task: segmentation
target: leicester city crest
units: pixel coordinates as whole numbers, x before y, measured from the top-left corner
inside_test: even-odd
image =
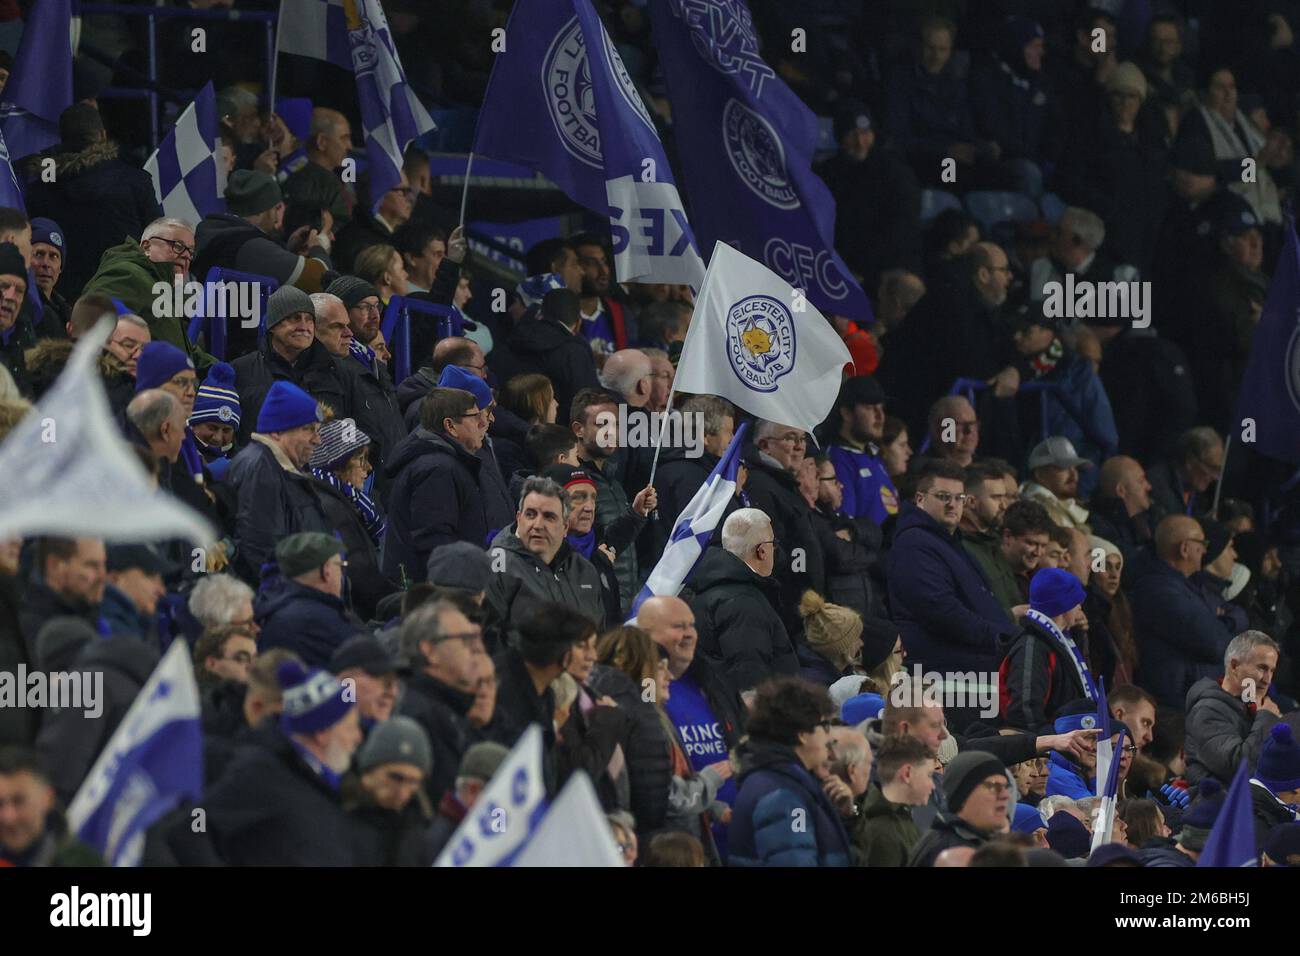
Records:
[[[726,325],[728,358],[733,371],[746,387],[758,392],[774,392],[777,388],[777,380],[793,369],[795,361],[795,336],[793,316],[785,304],[768,295],[753,295],[736,302],[728,311]]]
[[[765,201],[778,209],[789,210],[799,208],[800,200],[788,177],[783,147],[773,127],[759,114],[732,97],[724,107],[722,129],[726,151],[735,172],[750,189]]]

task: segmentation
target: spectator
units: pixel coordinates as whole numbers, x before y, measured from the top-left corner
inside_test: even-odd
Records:
[[[901,419],[891,416],[887,416],[884,423],[880,445],[880,459],[892,481],[905,473],[913,453],[906,425]]]
[[[391,483],[389,498],[390,529],[383,557],[384,573],[392,579],[421,580],[431,551],[439,545],[455,541],[485,544],[489,530],[479,478],[484,462],[475,455],[482,446],[487,427],[486,410],[479,408],[475,396],[461,389],[435,388],[421,401],[420,426],[396,447],[387,468]]]
[[[66,295],[80,293],[94,272],[102,253],[127,236],[140,235],[142,230],[162,214],[150,175],[136,165],[121,160],[119,145],[109,139],[97,107],[83,102],[71,105],[59,116],[59,151],[48,157],[54,161],[49,175],[37,175],[28,181],[26,200],[28,214],[63,224],[62,237],[75,237],[64,264],[63,289]],[[149,314],[138,307],[132,309],[140,314]]]
[[[1190,806],[1183,813],[1178,837],[1174,846],[1159,846],[1143,850],[1140,855],[1145,867],[1195,867],[1206,844],[1224,804],[1225,796],[1223,788],[1214,780],[1205,780],[1199,786]]]
[[[741,771],[738,782],[739,791],[730,830],[729,863],[733,866],[852,866],[852,849],[838,811],[823,791],[822,782],[830,757],[827,749],[829,717],[835,709],[824,689],[793,678],[778,678],[759,686],[749,721],[750,739],[741,749]],[[791,827],[790,820],[797,818],[807,821],[803,827]]]
[[[678,409],[686,420],[695,415],[702,424],[702,454],[695,458],[689,457],[687,448],[665,447],[661,455],[655,483],[659,504],[658,510],[663,542],[671,532],[671,527],[715,467],[733,439],[736,421],[735,409],[727,400],[711,395],[690,396]],[[738,498],[730,502],[721,520],[741,506]]]
[[[55,290],[64,266],[64,233],[59,224],[48,218],[33,218],[31,222],[32,236],[31,271],[39,292],[43,315],[36,331],[43,338],[68,338],[68,327],[71,317],[71,307],[65,298]]]
[[[407,426],[411,430],[418,426],[419,402],[432,388],[438,387],[448,367],[454,367],[475,378],[486,381],[486,360],[481,347],[473,340],[460,336],[440,338],[432,350],[430,364],[423,366],[397,386],[397,397]]]
[[[948,395],[937,399],[931,407],[927,418],[931,457],[952,461],[964,469],[973,463],[979,445],[981,425],[971,402],[962,395]]]
[[[167,591],[163,579],[177,570],[152,548],[146,545],[113,545],[106,550],[106,581],[100,609],[100,617],[108,636],[130,635],[152,645],[158,642],[156,618],[159,601]]]
[[[804,594],[798,609],[804,621],[803,639],[798,645],[796,650],[801,666],[800,677],[809,682],[829,687],[842,677],[847,676],[859,659],[863,646],[863,621],[858,613],[849,608],[827,603],[822,596],[812,590]]]
[[[431,768],[432,759],[430,745],[424,730],[410,718],[398,716],[377,725],[356,753],[355,776],[345,777],[342,786],[343,805],[357,831],[357,864],[375,866],[429,866],[433,861],[425,835],[433,819],[433,809],[423,790],[423,782]]]
[[[1117,546],[1126,560],[1131,560],[1138,547],[1150,541],[1152,536],[1151,497],[1152,487],[1141,464],[1130,456],[1118,455],[1106,460],[1101,467],[1088,521],[1095,534]]]
[[[1106,678],[1107,686],[1116,688],[1131,683],[1138,671],[1138,656],[1133,624],[1133,616],[1127,593],[1120,588],[1125,560],[1117,546],[1093,535],[1089,540],[1090,561],[1096,562],[1100,555],[1104,568],[1090,574],[1084,610],[1088,618],[1089,636],[1089,657],[1094,674]]]
[[[572,243],[582,275],[580,291],[580,305],[583,323],[581,334],[590,344],[595,353],[605,356],[631,348],[639,338],[634,316],[624,303],[610,294],[617,291],[607,242],[593,233],[574,237]]]
[[[934,866],[939,855],[944,851],[954,847],[978,848],[1007,826],[1010,782],[1002,762],[990,754],[974,751],[958,754],[944,769],[942,784],[948,810],[939,814],[930,830],[913,846],[908,865],[915,867]]]
[[[965,470],[963,479],[967,501],[962,513],[959,525],[963,546],[979,565],[1000,603],[1009,608],[1021,603],[1016,593],[1014,571],[1007,562],[1000,560],[1003,522],[1008,506],[1006,486],[1000,466],[993,462],[982,462],[971,466]]]
[[[258,582],[262,563],[269,560],[277,542],[291,534],[308,531],[332,532],[326,513],[305,469],[320,441],[320,423],[324,415],[315,399],[290,382],[278,381],[271,386],[260,409],[251,442],[233,459],[224,482],[232,487],[237,501],[235,536],[238,545],[234,565],[245,581]]]
[[[331,655],[348,639],[363,629],[363,625],[347,608],[342,598],[348,566],[340,542],[328,534],[309,532],[287,536],[276,545],[275,557],[283,583],[282,589],[270,593],[254,605],[261,630],[261,646],[263,650],[280,647],[293,651],[306,665],[323,667],[329,664]]]
[[[1154,557],[1144,556],[1130,590],[1135,628],[1141,642],[1142,683],[1164,706],[1181,707],[1191,687],[1201,679],[1215,677],[1232,634],[1228,623],[1205,604],[1190,576],[1200,570],[1207,542],[1203,529],[1194,519],[1181,515],[1169,515],[1156,528]]]
[[[351,824],[341,806],[337,787],[362,739],[355,706],[348,702],[339,683],[329,673],[286,660],[277,671],[284,693],[284,710],[278,725],[268,723],[255,730],[249,743],[239,748],[222,776],[205,792],[204,803],[213,842],[223,860],[231,865],[351,866],[357,862]]]
[[[543,476],[557,482],[568,494],[569,508],[566,529],[566,543],[592,564],[600,577],[602,604],[605,621],[623,620],[617,580],[611,557],[630,544],[642,521],[631,512],[617,520],[611,528],[599,528],[596,524],[597,489],[593,479],[585,470],[565,465],[553,465],[543,470]]]
[[[241,684],[249,684],[251,667],[257,655],[256,630],[250,626],[235,624],[207,628],[194,646],[193,657],[195,665],[195,676],[201,691],[207,690],[224,681],[231,681]]]
[[[1083,585],[1067,570],[1051,568],[1042,570],[1031,578],[1029,607],[1023,615],[1021,632],[1010,644],[999,671],[1001,715],[1008,725],[1038,735],[1047,734],[1059,711],[1067,704],[1081,698],[1094,699],[1097,691],[1087,660],[1070,632],[1087,624],[1082,608],[1086,595]]]
[[[236,372],[230,364],[220,362],[210,366],[205,382],[197,388],[193,406],[188,422],[195,448],[201,459],[202,465],[215,481],[224,477],[235,449],[235,436],[240,424],[242,410],[235,386]]]
[[[1184,23],[1176,14],[1155,15],[1148,24],[1145,50],[1139,55],[1138,62],[1149,86],[1151,100],[1163,113],[1171,136],[1176,135],[1181,117],[1195,104],[1194,72],[1184,59]]]
[[[868,376],[858,376],[846,380],[842,386],[835,407],[835,420],[838,425],[837,441],[829,446],[827,453],[835,468],[836,475],[844,489],[843,511],[850,517],[866,516],[880,526],[889,515],[898,513],[898,496],[890,476],[880,457],[885,417],[884,410],[885,394],[875,379]]]
[[[405,615],[401,625],[401,648],[409,670],[399,708],[401,714],[411,718],[425,730],[433,750],[433,766],[425,781],[425,793],[436,804],[454,783],[457,769],[470,745],[470,730],[467,715],[475,703],[478,672],[476,644],[481,644],[482,631],[449,601],[431,600]]]
[[[665,350],[656,348],[641,348],[640,351],[650,359],[652,367],[651,377],[652,383],[650,397],[645,406],[646,412],[663,413],[668,410],[668,401],[673,392],[675,373],[675,368]]]
[[[1246,631],[1233,638],[1223,653],[1223,676],[1221,681],[1212,676],[1201,677],[1187,694],[1185,747],[1187,763],[1186,776],[1193,785],[1208,777],[1226,786],[1243,760],[1253,769],[1273,727],[1279,722],[1280,709],[1269,693],[1279,654],[1278,644],[1260,631]]]
[[[1210,427],[1195,427],[1181,434],[1173,446],[1167,459],[1148,469],[1147,476],[1151,485],[1152,508],[1154,520],[1158,521],[1165,516],[1183,514],[1197,517],[1208,514],[1213,500],[1208,491],[1217,481],[1223,468],[1224,446],[1221,437]]]
[[[822,544],[826,562],[826,598],[853,609],[865,618],[879,618],[885,615],[883,598],[884,584],[880,563],[881,531],[869,518],[851,519],[841,511],[842,487],[832,462],[823,455],[804,460],[800,476],[806,476],[810,488],[805,488],[801,477],[801,491],[813,509],[810,514],[814,531]],[[815,477],[815,487],[810,487]]]
[[[1258,767],[1250,785],[1257,852],[1262,852],[1270,832],[1276,827],[1296,822],[1296,804],[1300,802],[1300,749],[1296,743],[1292,727],[1287,722],[1273,725],[1259,752]]]
[[[336,267],[346,272],[352,272],[356,259],[365,248],[383,243],[391,243],[395,231],[411,217],[415,201],[415,192],[403,170],[399,183],[390,188],[382,197],[374,197],[370,191],[370,180],[364,177],[358,184],[356,205],[353,210],[351,222],[339,232],[333,250]]]
[[[236,372],[236,386],[241,404],[240,442],[248,441],[260,409],[274,383],[281,381],[293,384],[327,406],[338,416],[352,417],[352,384],[324,344],[316,339],[315,306],[308,294],[289,285],[279,289],[268,298],[265,322],[266,332],[264,340],[255,351],[235,359],[232,364]]]
[[[356,346],[364,346],[374,352],[373,345],[380,331],[382,313],[377,292],[372,285],[354,276],[340,276],[332,281],[325,290],[327,294],[335,296],[343,303],[348,312],[349,323],[353,336],[353,351],[359,351]]]
[[[976,561],[963,549],[958,528],[965,501],[963,472],[954,462],[930,462],[920,470],[913,501],[906,504],[901,511],[887,565],[890,606],[909,658],[932,670],[992,672],[1001,658],[1000,641],[1014,634],[1012,621],[999,605]]]
[[[1043,504],[1051,518],[1058,526],[1089,532],[1089,512],[1075,500],[1079,490],[1079,469],[1095,467],[1092,462],[1079,456],[1069,438],[1052,436],[1035,446],[1030,454],[1028,464],[1031,479],[1022,484],[1020,491],[1023,498]]]
[[[435,861],[447,845],[456,829],[477,802],[482,792],[509,754],[509,749],[496,742],[482,741],[471,745],[466,751],[456,771],[454,787],[443,795],[436,808],[436,814],[426,836],[427,857]]]
[[[365,734],[392,717],[400,688],[398,662],[377,638],[364,634],[359,634],[346,640],[332,652],[328,669],[353,690],[357,705],[361,728]]]
[[[343,231],[350,222],[354,201],[336,173],[353,150],[350,125],[346,116],[332,109],[317,107],[312,109],[310,130],[305,145],[306,162],[283,182],[284,198],[290,205],[314,207],[328,212],[335,236]]]
[[[133,381],[136,376],[138,359],[144,346],[150,343],[152,337],[147,321],[136,315],[127,313],[116,317],[116,325],[104,347],[106,351],[120,362],[125,372]],[[78,306],[88,297],[84,296],[78,302]],[[130,391],[134,393],[134,381]]]
[[[386,243],[380,243],[366,247],[357,254],[352,269],[356,276],[374,287],[379,298],[381,306],[386,308],[390,300],[395,296],[406,296],[410,293],[409,283],[402,257],[393,246]]]
[[[905,735],[886,737],[875,753],[875,780],[871,783],[852,834],[853,841],[861,865],[871,867],[903,867],[922,836],[912,817],[911,808],[928,804],[934,789],[938,766],[933,753],[918,739]]]
[[[27,289],[27,267],[17,247],[10,243],[0,243],[0,363],[12,377],[19,392],[25,395],[32,395],[32,384],[25,357],[25,351],[36,346],[36,336],[30,320],[20,314]]]
[[[37,540],[34,552],[33,574],[26,587],[23,605],[17,615],[27,648],[35,650],[42,627],[51,618],[68,616],[81,618],[93,627],[96,625],[106,582],[106,555],[104,543],[98,538],[66,538],[46,537]]]
[[[624,404],[631,408],[640,409],[648,405],[653,389],[653,366],[648,356],[637,349],[625,349],[609,354],[601,370],[600,379],[602,387],[621,397]]]
[[[564,540],[570,506],[566,492],[553,480],[534,476],[524,480],[515,524],[501,531],[492,542],[491,554],[499,560],[504,559],[504,569],[496,574],[488,587],[487,606],[503,626],[517,626],[535,614],[538,603],[555,603],[567,605],[598,624],[604,621],[600,577],[595,568]]]
[[[571,408],[575,397],[581,390],[599,388],[594,357],[589,347],[578,331],[582,320],[578,298],[567,290],[557,289],[546,292],[536,319],[520,321],[508,338],[505,349],[494,349],[497,377],[503,381],[523,372],[541,372],[553,383],[561,412]]]
[[[1198,590],[1202,599],[1208,608],[1223,620],[1224,625],[1234,634],[1249,629],[1249,618],[1245,610],[1227,599],[1232,590],[1237,557],[1231,527],[1204,518],[1200,523],[1207,542],[1201,569],[1193,574],[1189,580]]]
[[[414,217],[396,231],[392,238],[392,245],[401,256],[409,292],[427,292],[433,288],[439,267],[447,252],[447,237],[445,232]]]
[[[699,650],[735,694],[754,688],[770,675],[796,675],[798,666],[796,654],[776,606],[776,585],[772,578],[777,543],[769,517],[757,508],[742,508],[733,513],[723,525],[721,547],[706,550],[690,581],[694,594],[689,601],[699,629]]]
[[[25,747],[7,746],[0,749],[0,865],[23,867],[97,867],[104,864],[99,855],[69,832],[68,822],[60,808],[48,775],[37,755]]]
[[[195,585],[188,598],[187,609],[203,630],[232,625],[237,625],[250,629],[255,636],[261,629],[256,623],[253,608],[254,591],[233,574],[205,574]]]

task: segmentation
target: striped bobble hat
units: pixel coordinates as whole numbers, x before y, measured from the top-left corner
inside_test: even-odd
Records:
[[[191,425],[206,421],[230,425],[237,429],[240,425],[241,411],[239,396],[235,388],[235,372],[232,366],[226,363],[216,363],[209,368],[205,381],[197,390],[193,411],[189,420]]]
[[[344,687],[330,672],[314,668],[307,668],[297,660],[286,660],[277,668],[277,677],[283,691],[283,711],[281,717],[282,728],[289,734],[310,734],[327,729],[344,718],[355,704],[345,699]]]
[[[330,471],[342,466],[355,452],[369,444],[371,440],[369,436],[357,427],[354,419],[350,418],[330,420],[323,424],[320,431],[320,444],[311,457],[309,463],[310,468]]]

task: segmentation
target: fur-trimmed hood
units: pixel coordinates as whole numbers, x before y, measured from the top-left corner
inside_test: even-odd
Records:
[[[57,175],[66,177],[79,174],[99,164],[119,159],[119,147],[117,143],[107,140],[94,143],[79,151],[54,152],[46,154],[43,158],[54,158]]]

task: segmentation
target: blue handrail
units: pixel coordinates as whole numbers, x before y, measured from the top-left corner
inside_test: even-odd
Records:
[[[199,314],[191,319],[188,329],[188,334],[191,342],[197,341],[200,334],[206,332],[206,350],[220,361],[225,359],[227,329],[225,321],[214,322],[213,319],[227,319],[225,315],[207,315],[205,307],[210,288],[221,282],[240,282],[255,283],[259,291],[258,320],[258,338],[260,344],[265,334],[265,320],[267,299],[280,285],[273,277],[217,267],[211,267],[204,282],[204,296]]]
[[[461,335],[463,328],[463,320],[458,312],[450,306],[433,303],[423,299],[415,299],[408,296],[393,296],[388,303],[381,326],[381,330],[393,356],[394,382],[401,382],[412,373],[410,329],[411,314],[433,315],[435,322],[435,341],[448,337]]]
[[[1044,440],[1051,436],[1047,433],[1048,411],[1048,400],[1051,393],[1060,387],[1054,383],[1037,380],[1022,383],[1019,387],[1020,392],[1040,392],[1041,412],[1041,420]],[[979,379],[961,377],[955,380],[948,393],[950,395],[960,395],[968,400],[973,408],[975,404],[975,394],[990,387],[988,383]],[[925,454],[932,442],[928,432],[917,454]],[[1071,418],[1076,418],[1068,407],[1063,406]]]

